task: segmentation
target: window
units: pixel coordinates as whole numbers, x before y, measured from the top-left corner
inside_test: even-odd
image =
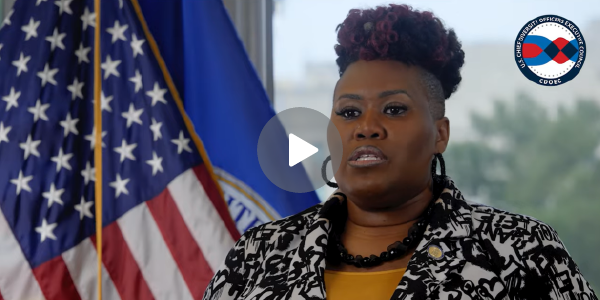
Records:
[[[459,1],[409,0],[404,2],[422,10],[431,10],[456,32],[463,45],[466,56],[462,73],[463,79],[458,90],[446,103],[446,116],[451,120],[451,142],[445,154],[447,171],[469,200],[487,203],[519,213],[531,215],[550,224],[558,231],[583,272],[597,288],[600,283],[600,263],[590,249],[600,248],[600,240],[582,232],[592,228],[600,228],[600,201],[600,107],[600,36],[596,33],[600,25],[600,2],[583,0],[570,2],[560,1]],[[344,20],[349,9],[371,7],[389,2],[378,0],[281,0],[276,2],[273,22],[275,101],[276,112],[298,106],[313,108],[328,116],[331,112],[333,89],[339,77],[333,47],[336,42],[336,26]],[[515,40],[520,30],[528,21],[545,14],[557,14],[576,23],[583,33],[588,51],[584,66],[577,77],[566,84],[551,87],[538,85],[526,79],[518,69],[513,54]],[[330,194],[331,189],[322,187],[318,192],[322,200]]]

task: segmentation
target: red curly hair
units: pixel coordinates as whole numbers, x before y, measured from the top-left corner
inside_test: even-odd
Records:
[[[337,44],[335,50],[338,56],[337,62],[341,76],[350,64],[359,60],[393,60],[400,61],[409,65],[417,65],[427,71],[425,77],[434,77],[439,83],[437,88],[442,90],[435,94],[443,95],[442,103],[455,91],[461,80],[460,69],[464,63],[464,52],[454,30],[445,28],[441,20],[436,17],[432,12],[413,10],[412,6],[391,4],[387,6],[380,6],[373,9],[354,9],[350,10],[344,22],[337,26]]]

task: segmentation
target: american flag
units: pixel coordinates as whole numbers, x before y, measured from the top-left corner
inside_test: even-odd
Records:
[[[102,177],[102,299],[200,299],[208,282],[239,235],[212,175],[212,169],[200,142],[185,115],[181,102],[145,24],[136,0],[102,0],[99,18],[95,13],[93,0],[18,0],[4,21],[0,35],[0,300],[25,299],[97,299],[97,270],[95,195],[95,185],[98,178]],[[94,81],[95,67],[101,67],[102,167],[95,165]],[[94,65],[96,18],[100,20],[100,66]],[[219,99],[189,99],[186,101],[219,101]]]

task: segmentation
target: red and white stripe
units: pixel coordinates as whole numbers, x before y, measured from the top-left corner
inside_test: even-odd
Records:
[[[26,259],[13,233],[2,212],[0,212],[0,253],[4,254],[0,256],[0,298],[5,300],[20,299],[45,299],[39,285],[34,276],[29,264]]]
[[[222,263],[227,253],[239,236],[227,208],[205,166],[201,165],[183,173],[173,180],[162,193],[130,210],[119,219],[103,229],[103,298],[111,300],[181,299],[200,299],[213,274]],[[0,300],[13,300],[46,299],[50,300],[97,299],[97,257],[95,236],[85,240],[71,249],[32,270],[2,213],[0,213],[0,251],[4,254],[0,259]]]

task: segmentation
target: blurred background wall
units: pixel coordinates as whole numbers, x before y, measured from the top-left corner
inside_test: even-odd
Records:
[[[274,5],[273,0],[254,0],[250,1],[244,0],[222,0],[245,46],[249,56],[253,63],[258,74],[261,79],[269,97],[272,102],[274,98],[273,75],[273,28],[272,24],[274,9]]]
[[[2,17],[3,20],[4,18],[9,11],[13,4],[15,0],[0,0],[0,14]]]

